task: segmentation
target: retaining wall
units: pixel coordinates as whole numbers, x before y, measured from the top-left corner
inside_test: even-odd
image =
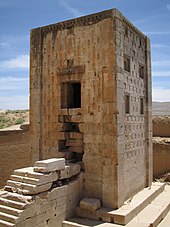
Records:
[[[32,157],[31,159],[30,139],[29,131],[28,126],[26,126],[22,128],[24,129],[5,131],[0,131],[0,189],[4,186],[6,181],[9,177],[13,170],[31,165]]]

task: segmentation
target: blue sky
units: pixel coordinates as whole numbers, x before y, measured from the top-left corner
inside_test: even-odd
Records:
[[[30,29],[37,27],[42,26],[72,18],[112,8],[116,8],[122,12],[130,21],[151,39],[152,47],[152,64],[153,86],[153,101],[170,101],[170,0],[88,0],[80,1],[82,0],[0,0],[0,84],[0,109],[29,109],[29,39]]]

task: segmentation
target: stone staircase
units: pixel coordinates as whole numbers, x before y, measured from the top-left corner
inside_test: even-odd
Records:
[[[10,180],[7,181],[4,190],[0,191],[0,227],[9,226],[21,227],[46,226],[54,227],[55,226],[62,226],[62,221],[67,217],[73,216],[72,215],[71,211],[75,210],[77,204],[80,199],[79,194],[81,195],[81,181],[80,164],[76,163],[70,163],[65,166],[65,159],[61,158],[57,159],[50,159],[36,162],[34,167],[30,167],[14,170],[13,174],[10,176]],[[67,210],[67,206],[71,205],[72,210]]]
[[[23,214],[23,212],[25,209],[29,209],[29,207],[33,202],[33,200],[31,196],[18,195],[17,193],[3,192],[5,193],[1,194],[0,201],[0,226],[13,226],[20,221],[25,219],[24,218],[25,214]],[[29,217],[28,213],[27,216],[28,217]],[[31,216],[31,213],[30,214]]]
[[[77,209],[77,217],[71,219],[67,221],[63,221],[63,227],[71,227],[75,226],[86,227],[97,226],[106,227],[104,226],[120,227],[123,225],[129,227],[155,227],[159,225],[161,227],[165,225],[161,225],[161,221],[165,218],[165,224],[169,220],[166,216],[170,210],[170,186],[159,183],[153,183],[150,188],[146,188],[137,194],[123,205],[122,207],[116,210],[110,210],[106,208],[100,208],[94,211],[93,209],[88,209],[90,205],[85,208],[80,205]],[[91,204],[91,207],[94,206],[94,204]],[[170,221],[168,226],[170,226]]]

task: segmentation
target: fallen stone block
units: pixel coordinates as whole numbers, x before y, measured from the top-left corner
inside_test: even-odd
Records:
[[[81,207],[77,207],[76,210],[76,215],[79,217],[89,219],[96,220],[100,220],[100,218],[96,212],[91,210],[83,209]]]
[[[65,167],[65,159],[63,158],[53,158],[49,159],[40,161],[36,161],[34,165],[34,171],[36,172],[40,172],[44,173],[47,172],[51,172],[64,169]]]
[[[101,208],[101,204],[99,199],[91,198],[85,198],[81,200],[80,203],[80,208],[91,211],[94,211],[100,208]]]

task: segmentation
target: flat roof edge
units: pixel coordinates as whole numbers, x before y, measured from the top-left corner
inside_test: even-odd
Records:
[[[137,33],[144,38],[148,37],[143,33],[134,25],[117,9],[116,8],[112,8],[112,9],[107,10],[91,14],[83,16],[76,18],[70,19],[52,24],[51,24],[44,26],[31,29],[31,32],[38,31],[38,30],[45,31],[49,31],[54,29],[58,29],[62,30],[71,28],[75,26],[81,26],[90,25],[94,23],[96,23],[104,19],[109,18],[117,18],[123,21],[128,26]]]

